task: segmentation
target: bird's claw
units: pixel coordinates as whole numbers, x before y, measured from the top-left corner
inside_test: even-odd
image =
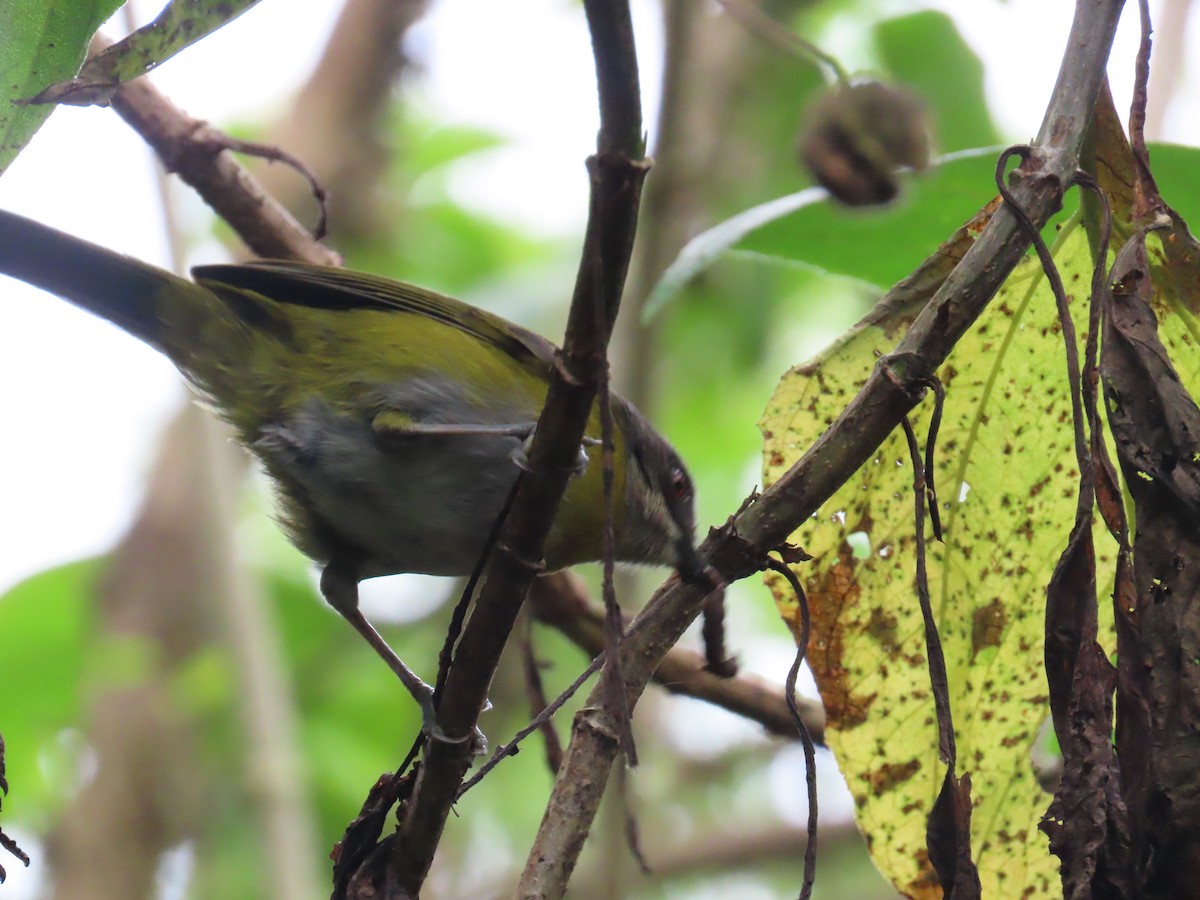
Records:
[[[512,462],[520,469],[525,472],[531,471],[531,465],[529,459],[528,452],[532,444],[532,436],[515,448],[510,455]],[[571,476],[582,476],[586,471],[589,461],[586,447],[595,440],[585,437],[583,442],[579,448],[579,452],[575,462],[569,469]]]
[[[464,735],[452,736],[442,729],[436,718],[436,713],[431,692],[421,703],[423,731],[432,739],[439,742],[456,745],[465,743],[469,741],[473,742],[473,755],[478,756],[486,754],[488,749],[488,742],[486,736],[478,726],[473,727],[472,732]],[[488,709],[491,705],[489,700],[483,709]]]

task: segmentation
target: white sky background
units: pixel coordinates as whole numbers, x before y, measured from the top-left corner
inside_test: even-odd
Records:
[[[45,567],[108,549],[132,518],[158,432],[184,392],[170,364],[118,329],[6,278],[0,308],[0,405],[7,432],[0,453],[0,591]],[[458,197],[497,215],[557,234],[581,228],[587,203],[582,161],[593,146],[596,122],[591,58],[582,13],[566,0],[526,0],[514,5],[466,0],[437,0],[431,16],[412,36],[410,49],[427,71],[420,91],[439,118],[480,124],[510,137],[514,144],[483,162],[461,165],[455,185]],[[108,109],[59,109],[0,182],[0,206],[150,261],[168,265],[151,158],[143,143]],[[152,77],[168,96],[193,115],[218,123],[265,112],[282,102],[315,61],[340,0],[266,0],[221,31],[162,66]],[[1066,0],[976,0],[969,5],[940,0],[988,66],[988,94],[1001,127],[1011,140],[1027,140],[1035,133],[1054,79],[1074,5]],[[648,128],[654,123],[660,29],[654,3],[635,0]],[[1127,108],[1136,38],[1136,4],[1128,4],[1111,74],[1119,109]],[[853,68],[862,64],[859,19],[833,24],[826,46]],[[1168,116],[1168,137],[1186,143],[1200,142],[1195,117]],[[544,191],[532,199],[527,191],[534,172]],[[269,62],[263,63],[262,47],[273,48]],[[896,1],[897,12],[919,5]],[[220,248],[208,247],[205,262]]]
[[[133,518],[161,428],[185,394],[171,364],[106,323],[11,280],[0,279],[0,412],[5,428],[0,448],[0,593],[32,572],[109,549]],[[485,161],[461,165],[454,187],[459,200],[552,234],[581,229],[587,204],[583,161],[593,147],[597,120],[590,48],[579,4],[562,0],[522,0],[514,4],[480,0],[435,0],[432,14],[412,36],[409,48],[424,67],[423,101],[439,120],[475,123],[509,136],[514,144]],[[149,261],[168,265],[152,161],[147,148],[113,113],[97,109],[60,109],[0,182],[0,206]],[[340,0],[266,0],[229,26],[163,66],[151,77],[182,109],[215,123],[270,113],[308,72],[340,7]],[[1034,136],[1054,81],[1074,6],[1069,0],[939,0],[987,65],[989,99],[1005,138],[1021,142]],[[655,3],[635,0],[648,128],[653,126],[661,35]],[[1110,72],[1119,110],[1127,109],[1137,37],[1135,4],[1129,3]],[[825,46],[853,69],[863,66],[860,19],[834,23]],[[1184,84],[1164,136],[1183,143],[1200,143],[1200,125],[1185,113],[1194,90]],[[9,866],[11,890],[19,894],[20,866]],[[895,0],[896,13],[921,5]],[[528,188],[534,180],[545,189],[531,199]],[[142,0],[143,18],[159,6]],[[220,248],[209,247],[203,261],[213,261]],[[747,413],[748,428],[759,411]]]

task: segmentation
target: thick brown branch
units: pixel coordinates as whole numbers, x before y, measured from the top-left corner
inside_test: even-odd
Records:
[[[468,736],[475,725],[500,656],[533,578],[539,573],[542,549],[577,455],[597,390],[630,256],[646,162],[642,158],[642,131],[636,62],[628,3],[609,0],[586,0],[585,7],[592,34],[600,98],[601,124],[597,155],[589,161],[592,189],[585,243],[562,352],[529,453],[529,470],[520,481],[510,514],[504,526],[473,616],[466,624],[439,708],[439,727],[450,736]],[[417,896],[430,865],[446,819],[471,759],[471,744],[428,740],[422,768],[391,853],[387,883],[409,894]]]

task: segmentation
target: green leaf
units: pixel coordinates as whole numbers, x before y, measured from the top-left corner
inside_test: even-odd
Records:
[[[661,278],[648,299],[645,316],[650,317],[679,290],[724,254],[736,249],[776,260],[797,263],[886,287],[901,279],[923,260],[932,246],[937,246],[994,194],[992,175],[999,148],[984,148],[948,155],[923,175],[910,178],[904,195],[889,207],[870,211],[850,210],[830,200],[822,188],[809,188],[746,210],[690,240]]]
[[[912,178],[905,193],[894,205],[871,212],[848,209],[830,200],[809,205],[791,215],[774,219],[736,243],[736,249],[787,259],[887,287],[911,272],[927,256],[930,247],[937,246],[995,194],[993,176],[998,147],[969,150],[947,156],[928,172]]]
[[[984,70],[982,62],[965,42],[951,18],[941,12],[924,11],[883,21],[875,29],[875,38],[882,60],[893,77],[922,95],[928,104],[934,123],[934,144],[945,152],[996,144],[1001,140],[988,111],[984,90]]]
[[[1200,222],[1200,183],[1195,176],[1200,167],[1200,148],[1172,144],[1156,143],[1149,146],[1151,167],[1162,196],[1185,219],[1191,222]]]
[[[120,0],[7,0],[0,4],[0,174],[4,171],[50,114],[53,107],[20,105],[15,102],[33,97],[48,85],[72,77],[84,60],[89,42],[98,27],[121,5]]]
[[[478,126],[458,123],[441,123],[406,108],[403,116],[397,115],[392,128],[394,141],[404,150],[404,178],[410,183],[446,166],[476,154],[508,146],[511,142],[503,136]]]
[[[646,304],[644,318],[648,320],[689,283],[722,257],[734,251],[760,258],[764,265],[797,264],[887,288],[913,270],[926,254],[994,195],[992,176],[999,147],[988,147],[946,155],[927,174],[910,177],[905,195],[889,207],[867,211],[850,210],[830,200],[821,188],[811,188],[761,204],[727,219],[690,240],[658,281]],[[1200,185],[1193,175],[1200,166],[1200,148],[1154,143],[1150,148],[1154,172],[1165,197],[1186,219],[1200,220]]]
[[[79,105],[106,104],[118,86],[148,72],[176,54],[231,21],[256,4],[260,0],[172,0],[153,22],[138,29],[87,62],[74,79],[55,84],[38,95],[38,102]]]
[[[60,755],[62,735],[77,723],[81,682],[87,655],[87,637],[92,631],[91,599],[100,561],[90,560],[65,565],[33,576],[0,597],[0,686],[0,731],[5,737],[9,780],[14,792],[20,791],[21,805],[13,804],[13,809],[45,810],[54,798],[62,799],[63,788],[54,782],[55,774],[42,764]]]

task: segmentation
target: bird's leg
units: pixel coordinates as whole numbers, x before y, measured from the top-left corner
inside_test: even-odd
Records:
[[[585,435],[582,440],[578,455],[574,464],[570,468],[570,474],[574,476],[582,476],[586,471],[589,460],[586,447],[600,445],[602,441]],[[526,472],[531,471],[528,453],[532,445],[533,437],[531,433],[522,443],[511,452],[510,459],[520,469]]]
[[[324,568],[320,582],[320,589],[327,603],[335,610],[364,638],[395,674],[405,688],[421,707],[424,727],[427,733],[439,740],[451,743],[460,743],[479,737],[478,733],[459,737],[451,737],[445,734],[437,724],[433,702],[433,689],[406,665],[364,616],[358,606],[358,580],[332,562]]]

